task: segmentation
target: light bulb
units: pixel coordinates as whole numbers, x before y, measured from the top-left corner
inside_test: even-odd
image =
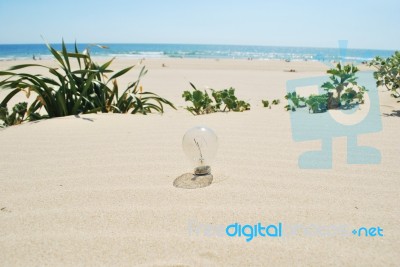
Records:
[[[211,129],[202,126],[198,126],[191,129],[187,131],[183,137],[182,144],[183,150],[187,157],[191,162],[193,166],[195,175],[203,175],[210,174],[211,170],[210,164],[215,157],[217,151],[218,145],[218,139],[215,133]]]

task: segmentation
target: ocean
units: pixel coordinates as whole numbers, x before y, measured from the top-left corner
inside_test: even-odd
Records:
[[[206,45],[184,44],[100,44],[108,47],[108,49],[104,49],[88,44],[77,44],[80,51],[90,46],[91,55],[101,57],[113,57],[152,58],[201,58],[224,59],[243,59],[266,60],[287,60],[334,61],[343,60],[358,63],[370,60],[375,56],[388,57],[392,55],[394,51],[386,50],[354,49],[322,48],[298,47],[258,46],[224,45]],[[0,47],[0,60],[30,59],[34,57],[37,59],[44,59],[52,57],[45,44],[2,44]],[[73,51],[74,44],[67,44],[68,50]],[[61,48],[61,44],[51,44],[58,50]]]

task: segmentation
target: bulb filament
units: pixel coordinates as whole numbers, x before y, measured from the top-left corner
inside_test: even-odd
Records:
[[[203,164],[204,160],[204,158],[203,158],[200,146],[196,139],[194,137],[194,141],[199,151],[200,156],[200,160],[199,158],[201,164]]]

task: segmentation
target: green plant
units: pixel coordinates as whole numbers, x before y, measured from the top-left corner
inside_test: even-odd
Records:
[[[400,98],[400,51],[396,51],[391,57],[384,59],[380,57],[375,57],[369,64],[369,66],[373,66],[378,70],[374,72],[374,78],[377,80],[376,85],[379,86],[385,86],[388,90],[392,92],[392,96],[396,98]]]
[[[231,87],[229,89],[217,90],[211,89],[213,98],[214,98],[216,110],[220,110],[221,108],[222,103],[225,104],[225,105],[222,111],[226,111],[227,108],[229,112],[230,110],[240,112],[251,109],[250,108],[250,104],[242,100],[238,100],[236,96],[235,95],[235,89]]]
[[[232,110],[236,112],[241,112],[245,111],[250,110],[251,106],[250,103],[246,102],[243,100],[239,100],[234,103],[234,106]]]
[[[269,100],[262,100],[263,107],[270,107],[270,105]]]
[[[296,111],[296,108],[308,106],[310,113],[318,113],[327,111],[328,109],[339,108],[350,108],[356,104],[364,104],[364,95],[367,90],[364,86],[358,86],[356,74],[359,70],[353,65],[348,65],[342,66],[339,62],[336,67],[327,71],[331,76],[329,77],[330,81],[324,83],[321,87],[325,89],[326,93],[319,95],[311,95],[307,98],[298,96],[296,92],[288,93],[285,97],[288,101],[288,105],[285,106],[286,110]]]
[[[192,92],[188,91],[184,91],[182,95],[186,102],[192,102],[193,106],[187,107],[185,108],[194,115],[206,114],[207,113],[215,112],[215,106],[211,104],[213,102],[206,91],[201,91],[196,88],[192,83],[190,83],[191,87],[195,90]]]
[[[272,101],[272,105],[276,105],[280,104],[280,100],[279,99],[275,99]]]
[[[305,98],[298,95],[297,94],[296,92],[286,93],[285,97],[288,101],[288,105],[284,106],[287,111],[296,111],[297,108],[305,107],[306,106],[305,101],[306,103],[306,99]]]
[[[358,92],[352,88],[347,88],[341,96],[341,106],[349,107],[350,106],[357,103],[362,104],[364,103],[364,95],[367,90],[366,89],[364,86],[360,86],[359,88],[358,86]]]
[[[272,100],[271,104],[269,101],[270,100],[262,100],[262,102],[263,106],[268,108],[271,109],[273,105],[278,105],[280,104],[280,100],[279,99],[276,99]]]
[[[235,89],[231,87],[228,89],[218,90],[210,89],[212,98],[211,98],[206,90],[202,91],[198,90],[192,83],[190,83],[191,87],[195,90],[193,92],[189,91],[183,91],[182,97],[188,102],[192,102],[193,105],[185,108],[194,115],[206,114],[208,113],[220,111],[230,111],[241,112],[250,109],[250,104],[242,100],[238,100],[235,94]]]
[[[334,67],[326,72],[332,76],[329,77],[330,81],[324,83],[321,87],[328,92],[328,103],[327,108],[331,109],[340,107],[342,105],[341,101],[342,99],[341,95],[344,90],[351,89],[353,90],[357,88],[357,81],[356,83],[357,77],[354,75],[358,72],[358,68],[351,64],[343,66],[339,63]]]
[[[74,52],[68,52],[63,40],[61,51],[57,51],[52,46],[46,45],[59,64],[59,69],[37,64],[24,64],[15,66],[6,71],[1,71],[0,75],[5,77],[0,83],[0,88],[8,88],[13,89],[1,103],[0,107],[6,108],[8,101],[20,92],[24,91],[28,98],[33,91],[37,96],[27,110],[27,120],[39,119],[98,112],[131,113],[139,113],[146,114],[154,111],[163,113],[163,103],[175,108],[171,102],[151,92],[142,92],[139,87],[140,78],[148,72],[143,67],[137,80],[129,84],[120,96],[116,79],[130,71],[134,66],[128,67],[115,73],[109,67],[115,58],[101,65],[96,64],[91,58],[89,47],[80,53],[75,43]],[[40,75],[34,75],[22,72],[18,73],[13,71],[32,67],[45,69],[53,76],[47,77]],[[71,60],[76,60],[77,69],[73,69]],[[40,112],[43,107],[46,112]]]
[[[7,107],[0,106],[0,120],[4,122],[0,125],[0,127],[4,127],[21,124],[25,119],[25,116],[27,112],[27,102],[21,102],[17,104],[12,108],[12,112],[13,113],[9,114]]]
[[[356,98],[357,94],[357,92],[351,88],[349,88],[345,90],[345,91],[341,96],[340,102],[343,103],[344,101],[345,105],[350,105],[351,102]]]
[[[364,96],[365,92],[369,91],[364,87],[366,86],[361,86],[357,88],[359,89],[355,97],[358,101],[359,104],[363,104],[365,103]]]
[[[214,98],[216,110],[220,110],[222,104],[226,104],[223,110],[224,112],[228,107],[228,111],[234,108],[234,105],[238,98],[234,95],[235,89],[232,88],[232,87],[228,89],[218,90],[211,89],[212,93],[212,97]]]
[[[324,94],[320,95],[310,95],[306,100],[306,102],[305,102],[309,109],[309,112],[315,113],[319,113],[327,111],[328,107],[328,94]]]

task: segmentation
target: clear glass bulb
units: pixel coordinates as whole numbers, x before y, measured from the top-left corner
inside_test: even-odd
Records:
[[[183,150],[187,157],[192,163],[194,170],[194,174],[201,175],[210,174],[211,170],[210,164],[215,157],[217,151],[218,145],[218,139],[216,134],[210,129],[206,127],[202,126],[198,126],[191,129],[187,131],[183,137],[182,144]]]

